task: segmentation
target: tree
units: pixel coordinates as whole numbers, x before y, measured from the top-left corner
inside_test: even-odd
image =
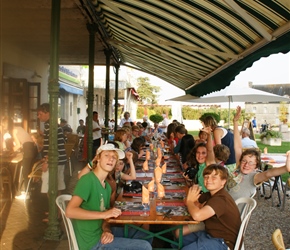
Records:
[[[279,119],[282,123],[283,122],[287,120],[287,117],[289,113],[288,114],[288,109],[286,105],[285,106],[286,102],[281,102],[279,106]]]
[[[139,77],[137,80],[137,87],[138,85],[137,91],[139,95],[140,99],[140,103],[143,104],[149,103],[152,104],[157,104],[158,99],[157,99],[159,95],[158,94],[159,90],[160,92],[160,87],[158,86],[154,86],[150,84],[149,79],[148,77]]]

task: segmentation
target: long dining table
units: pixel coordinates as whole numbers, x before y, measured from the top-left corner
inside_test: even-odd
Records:
[[[0,157],[0,171],[1,179],[5,179],[5,183],[8,183],[12,193],[17,191],[20,187],[21,181],[20,179],[22,174],[21,172],[22,170],[22,166],[21,168],[23,157],[23,153],[21,152],[10,152],[12,153],[5,152],[1,152]]]
[[[188,224],[198,224],[199,222],[193,220],[188,212],[184,202],[187,191],[187,187],[177,162],[172,156],[165,161],[163,160],[162,164],[167,163],[167,172],[163,174],[161,183],[165,189],[165,196],[161,199],[157,197],[157,192],[150,193],[150,208],[148,216],[142,216],[144,213],[144,207],[142,204],[142,196],[141,192],[128,192],[124,190],[122,192],[118,197],[114,205],[122,210],[121,216],[109,219],[108,222],[124,226],[125,237],[128,237],[128,229],[130,227],[143,232],[147,235],[144,239],[147,239],[155,237],[169,243],[177,249],[182,249],[183,233],[183,225]],[[144,173],[141,169],[137,170],[137,181],[146,187],[154,175],[153,172],[154,166],[151,165],[148,172]],[[179,236],[177,241],[167,238],[163,235],[169,232],[174,232],[175,230],[179,230]],[[157,232],[151,231],[149,225],[168,225],[162,227],[166,228]],[[148,225],[143,228],[142,225]]]

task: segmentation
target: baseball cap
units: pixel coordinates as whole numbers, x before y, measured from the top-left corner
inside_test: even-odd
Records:
[[[118,153],[119,159],[121,159],[125,158],[125,153],[121,150],[117,148],[114,148],[116,147],[112,144],[108,143],[108,144],[103,145],[99,147],[97,151],[97,155],[98,155],[103,151],[116,151]]]

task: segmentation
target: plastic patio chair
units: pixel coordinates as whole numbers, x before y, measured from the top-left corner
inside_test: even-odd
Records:
[[[257,203],[253,198],[243,197],[241,198],[240,198],[235,201],[237,205],[243,205],[243,207],[240,212],[241,218],[242,223],[241,224],[238,235],[235,245],[234,250],[244,250],[244,243],[243,241],[248,223],[253,210],[254,210],[257,204]]]
[[[280,229],[279,228],[275,230],[272,235],[272,241],[276,249],[277,250],[288,250],[290,249],[286,249],[285,246],[282,233]]]
[[[56,199],[56,203],[59,208],[61,212],[62,217],[65,227],[68,239],[69,245],[69,249],[72,250],[79,250],[79,249],[76,238],[72,223],[70,219],[66,217],[65,212],[66,207],[67,203],[71,200],[72,196],[73,195],[64,194],[59,196]]]

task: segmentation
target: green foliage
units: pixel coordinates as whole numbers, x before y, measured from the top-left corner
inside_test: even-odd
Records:
[[[263,132],[262,132],[260,136],[261,141],[264,137],[265,138],[268,140],[271,138],[281,138],[282,140],[282,133],[278,131],[271,130],[267,130]]]
[[[153,114],[155,115],[150,115],[149,117],[150,121],[152,121],[154,123],[158,123],[162,121],[163,120],[163,116],[158,114]]]
[[[198,109],[194,109],[189,106],[183,106],[182,109],[182,115],[183,119],[188,120],[198,120],[201,115],[203,110]]]
[[[216,121],[218,124],[220,121],[220,115],[217,113],[203,113],[203,115],[198,119],[202,121],[203,121],[204,118],[208,116],[212,116]]]
[[[154,86],[150,84],[149,79],[148,77],[139,77],[137,80],[137,91],[141,100],[141,104],[149,103],[150,104],[157,104],[158,94],[159,90],[160,92],[160,87],[158,86]]]
[[[289,113],[288,111],[288,107],[284,104],[286,104],[286,102],[281,102],[279,106],[279,119],[282,123],[283,122],[287,121],[287,117]]]
[[[147,109],[147,116],[150,117],[152,115],[158,114],[161,115],[165,113],[166,114],[168,114],[169,120],[171,116],[172,118],[171,107],[169,106],[162,106],[150,105],[152,106],[144,105],[138,105],[137,112],[137,119],[142,119],[145,113],[145,109]]]

